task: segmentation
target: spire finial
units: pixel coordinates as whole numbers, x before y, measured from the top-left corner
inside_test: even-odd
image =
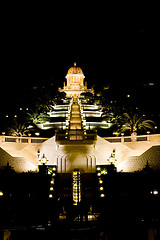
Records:
[[[76,62],[74,62],[74,67],[76,67]]]

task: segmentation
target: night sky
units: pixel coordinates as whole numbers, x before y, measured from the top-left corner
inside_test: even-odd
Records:
[[[5,6],[2,10],[0,55],[1,61],[1,69],[0,73],[1,83],[1,98],[11,101],[15,98],[27,91],[29,96],[29,89],[35,85],[40,83],[52,81],[56,86],[62,87],[65,77],[69,68],[77,61],[77,66],[81,67],[88,83],[89,87],[93,86],[100,87],[109,84],[111,84],[120,89],[127,85],[130,86],[146,82],[159,82],[160,77],[159,70],[159,27],[155,16],[151,18],[151,9],[146,10],[146,5],[128,6],[103,4],[96,2],[73,2],[67,1],[67,3],[61,2],[55,4],[51,6],[37,5],[31,6],[26,4],[19,6]]]

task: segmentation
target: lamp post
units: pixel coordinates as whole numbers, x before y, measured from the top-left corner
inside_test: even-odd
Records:
[[[45,155],[46,154],[43,154],[40,160],[39,160],[42,165],[46,165],[47,161],[48,161]]]
[[[115,158],[115,149],[113,149],[113,151],[107,160],[110,164],[116,164],[114,163],[118,160]]]
[[[121,142],[124,142],[124,133],[121,133]]]
[[[3,132],[2,133],[2,142],[5,142],[5,134],[7,133]]]
[[[147,136],[148,134],[147,138],[148,142],[150,140],[149,137],[150,131],[147,131]]]
[[[39,161],[41,164],[39,167],[39,171],[43,174],[47,174],[47,168],[46,164],[48,160],[47,159],[45,155],[46,154],[43,154]]]

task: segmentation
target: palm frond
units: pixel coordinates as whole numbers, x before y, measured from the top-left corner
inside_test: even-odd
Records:
[[[139,129],[144,129],[145,130],[150,129],[154,131],[155,130],[154,125],[155,127],[155,123],[151,120],[144,120],[143,122],[139,124]]]
[[[118,130],[119,135],[120,133],[125,132],[129,130],[132,134],[133,131],[141,130],[145,130],[149,129],[154,131],[155,129],[155,125],[156,125],[154,121],[150,120],[146,120],[144,117],[144,115],[137,114],[137,113],[133,115],[126,112],[125,112],[121,118],[119,120],[117,125],[120,124],[120,128]]]

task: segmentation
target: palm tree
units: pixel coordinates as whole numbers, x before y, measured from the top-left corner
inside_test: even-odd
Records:
[[[121,121],[121,126],[118,130],[118,135],[127,131],[130,131],[130,134],[137,133],[137,130],[145,130],[149,129],[153,131],[155,130],[155,122],[151,120],[147,120],[145,119],[145,115],[135,114],[131,115],[133,114],[124,113],[120,121]]]
[[[39,111],[34,111],[36,112],[27,113],[28,117],[28,121],[33,123],[35,125],[39,123],[43,123],[45,121],[49,120],[49,116],[45,114],[41,113],[37,112]]]
[[[8,129],[8,134],[14,136],[20,137],[25,136],[27,136],[27,134],[29,131],[26,125],[27,124],[22,123],[18,123],[20,122],[14,120],[13,125],[9,128]]]
[[[55,101],[54,100],[51,96],[47,94],[43,94],[42,96],[37,99],[36,108],[37,106],[38,110],[46,112],[52,110],[53,110],[53,105],[55,105]]]
[[[66,93],[64,92],[58,92],[60,91],[56,92],[54,99],[54,103],[57,104],[59,104],[63,103],[63,99],[65,99],[66,95]]]

